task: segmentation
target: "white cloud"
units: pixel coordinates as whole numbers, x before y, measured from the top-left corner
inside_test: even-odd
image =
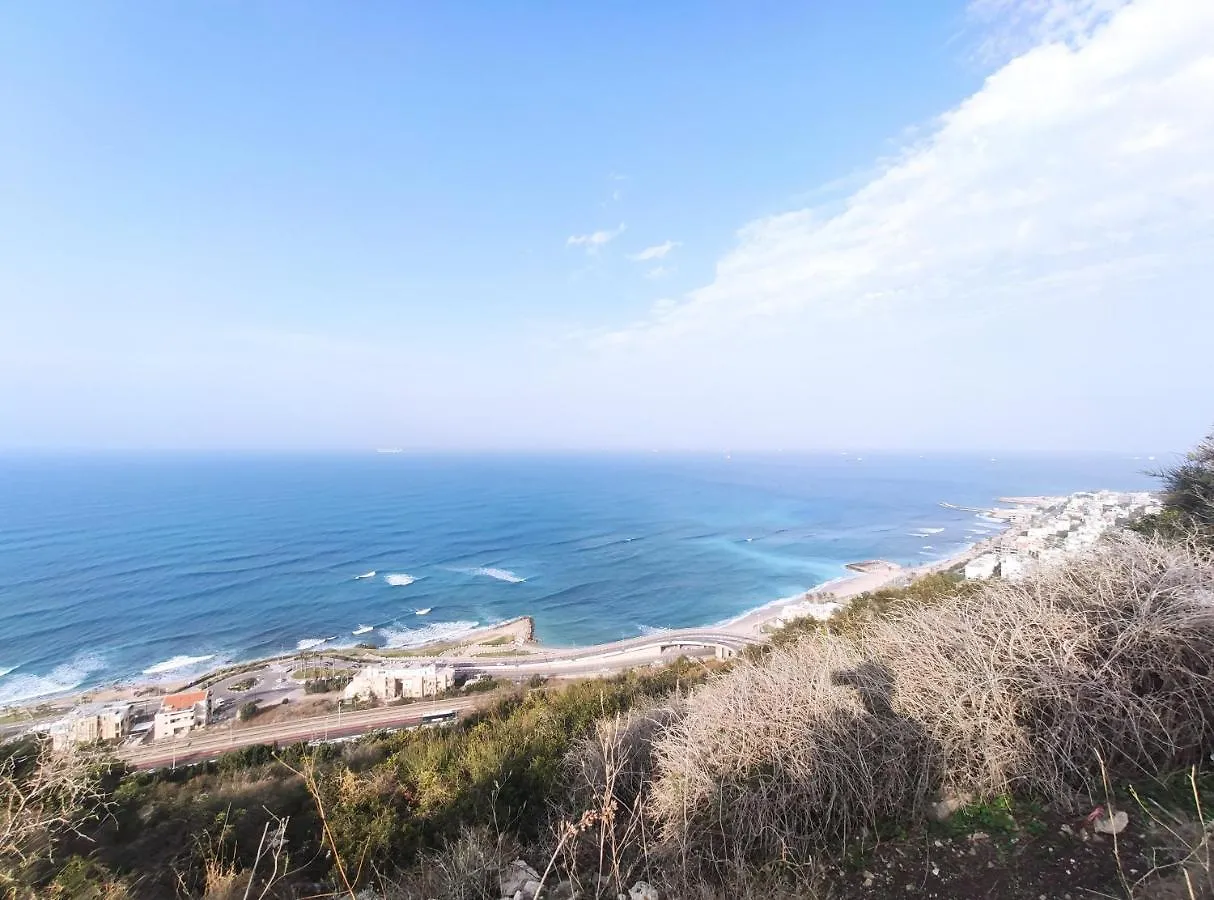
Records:
[[[605,245],[624,232],[626,227],[622,222],[615,230],[601,230],[586,234],[578,235],[572,235],[567,238],[566,246],[584,246],[590,254],[596,252]]]
[[[664,258],[674,249],[680,245],[680,242],[668,240],[663,243],[651,246],[644,249],[638,253],[631,255],[629,258],[635,261],[647,261]]]
[[[780,318],[812,330],[813,324],[847,319],[887,323],[896,318],[921,331],[947,319],[1027,304],[1063,309],[1080,297],[1142,288],[1156,275],[1214,257],[1214,36],[1214,4],[1205,0],[1143,0],[1130,4],[1041,2],[1040,42],[992,73],[976,93],[938,119],[926,138],[904,150],[830,214],[806,207],[753,222],[740,229],[737,247],[718,262],[714,281],[604,337],[609,346],[681,339],[700,333],[728,333],[740,322]]]
[[[661,278],[674,271],[674,269],[663,265],[659,265],[650,269],[645,273],[645,277],[651,279],[656,279]]]

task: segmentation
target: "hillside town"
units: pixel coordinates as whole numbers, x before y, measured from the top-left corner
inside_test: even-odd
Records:
[[[1157,496],[1150,492],[1127,492],[1100,491],[1078,493],[1060,497],[1027,497],[1001,498],[1001,502],[1014,504],[1009,508],[1000,508],[990,511],[989,518],[1006,523],[1008,529],[988,541],[988,549],[966,562],[963,571],[965,579],[986,579],[997,576],[1011,580],[1022,578],[1033,566],[1056,564],[1093,546],[1109,531],[1124,526],[1140,516],[1157,513],[1161,509]]]

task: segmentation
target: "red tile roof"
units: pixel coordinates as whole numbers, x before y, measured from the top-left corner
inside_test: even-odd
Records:
[[[207,700],[209,693],[208,689],[167,695],[162,700],[162,709],[174,711],[187,709]]]

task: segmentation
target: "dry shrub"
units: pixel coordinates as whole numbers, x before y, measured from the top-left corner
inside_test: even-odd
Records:
[[[874,627],[861,641],[863,651],[888,665],[899,683],[899,712],[922,722],[943,753],[947,783],[958,789],[989,795],[1022,790],[1064,800],[1073,789],[1099,796],[1101,759],[1116,776],[1154,775],[1196,763],[1212,744],[1214,721],[1214,560],[1201,548],[1127,538],[1106,543],[1089,556],[1039,571],[1022,582],[993,581],[982,593],[938,607],[909,611]]]
[[[466,830],[438,850],[428,854],[412,869],[399,875],[391,884],[379,884],[387,900],[496,900],[501,895],[499,877],[518,850],[505,838],[482,826]]]
[[[743,661],[726,677],[713,681],[692,697],[686,717],[663,734],[656,747],[658,777],[653,786],[651,810],[663,825],[663,837],[672,842],[685,863],[720,871],[745,858],[805,857],[813,848],[832,839],[848,840],[884,819],[919,807],[935,782],[936,753],[920,724],[895,712],[894,684],[887,669],[862,658],[844,640],[815,634],[793,648],[775,651],[760,663]]]
[[[627,890],[629,880],[646,867],[650,842],[649,824],[643,812],[653,774],[653,748],[656,737],[681,717],[682,705],[676,702],[639,709],[596,722],[594,732],[577,742],[564,759],[564,803],[555,812],[556,823],[554,871],[580,889],[596,895],[604,892],[612,896]]]
[[[685,717],[658,738],[651,810],[661,824],[663,836],[688,857],[715,865],[732,858],[804,857],[815,848],[847,839],[888,819],[905,822],[921,814],[928,792],[944,786],[988,796],[1026,790],[1065,803],[1077,791],[1100,795],[1102,758],[1115,775],[1159,774],[1199,761],[1214,743],[1214,559],[1196,544],[1174,545],[1128,537],[1105,544],[1088,557],[1039,572],[1025,582],[994,582],[980,592],[897,613],[850,636],[813,635],[758,662],[744,662],[691,697]]]
[[[576,805],[585,808],[606,794],[621,808],[628,809],[634,805],[651,779],[653,767],[652,749],[655,739],[682,715],[682,704],[668,703],[597,721],[594,733],[579,741],[566,757],[565,762],[568,795]]]

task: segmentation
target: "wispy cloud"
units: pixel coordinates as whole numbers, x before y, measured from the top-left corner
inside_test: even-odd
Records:
[[[1214,4],[1184,0],[1142,0],[1128,5],[1046,2],[1038,43],[993,72],[977,92],[940,117],[922,140],[907,146],[839,206],[824,210],[809,207],[751,222],[739,231],[737,247],[719,261],[713,281],[608,336],[608,343],[673,338],[701,331],[726,332],[741,320],[797,317],[801,321],[903,314],[916,323],[1024,303],[1067,305],[1081,293],[1120,292],[1131,280],[1214,255],[1214,62]],[[638,255],[661,258],[666,244]]]
[[[680,242],[668,240],[662,243],[648,247],[637,253],[630,256],[630,259],[637,261],[647,261],[664,259],[671,251],[680,245]]]
[[[585,247],[587,252],[594,253],[624,232],[626,228],[626,224],[622,223],[617,228],[610,230],[601,230],[586,234],[568,236],[566,243],[567,247]]]
[[[663,265],[659,265],[650,269],[645,273],[645,277],[649,279],[658,279],[664,277],[674,271],[673,268],[670,268]]]

